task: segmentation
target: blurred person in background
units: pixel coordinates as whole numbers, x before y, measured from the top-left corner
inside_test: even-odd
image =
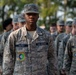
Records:
[[[26,21],[24,17],[24,15],[20,14],[18,19],[19,27],[19,28],[23,27],[26,23]]]
[[[57,29],[56,23],[52,23],[50,26],[50,32],[52,36],[54,33],[55,31],[56,33]]]
[[[1,58],[1,67],[2,65],[3,60],[2,62],[3,57],[3,53],[5,45],[7,41],[8,37],[10,34],[12,32],[18,29],[19,28],[18,21],[18,15],[16,15],[13,17],[13,21],[11,18],[4,21],[3,23],[3,27],[5,30],[6,31],[2,37],[1,42],[0,52],[1,56],[0,54]],[[7,28],[6,26],[7,24]]]
[[[19,15],[14,15],[13,18],[12,24],[13,26],[13,30],[12,28],[13,31],[18,29],[19,27],[19,20],[18,22]]]
[[[2,74],[2,59],[3,55],[2,48],[2,42],[1,42],[3,37],[6,33],[7,32],[8,32],[13,28],[12,23],[12,18],[7,18],[9,19],[4,20],[2,24],[4,32],[0,35],[0,75]]]
[[[57,55],[58,57],[59,47],[61,43],[61,42],[65,36],[71,32],[72,28],[72,22],[70,21],[66,21],[68,22],[64,23],[65,27],[65,32],[58,35],[55,40],[55,45],[57,53]]]
[[[18,19],[18,15],[14,15],[12,22],[11,20],[12,25],[12,29],[11,29],[2,36],[1,44],[3,49],[4,49],[5,44],[10,33],[18,29],[19,27]],[[3,51],[3,50],[2,49],[2,51]]]
[[[64,20],[58,20],[57,23],[57,31],[53,33],[55,34],[52,35],[54,42],[56,38],[59,34],[64,32],[65,30],[65,24]]]
[[[72,21],[66,21],[65,26],[65,33],[60,34],[59,37],[60,38],[59,41],[61,41],[59,45],[58,54],[58,66],[60,73],[60,75],[61,75],[61,69],[63,64],[63,60],[64,54],[62,53],[66,50],[64,50],[66,46],[67,40],[70,38],[68,37],[73,35],[71,35],[72,29]],[[64,39],[65,41],[64,46],[63,43]]]
[[[76,19],[74,19],[72,25],[72,34],[73,36],[69,38],[69,39],[67,43],[64,55],[64,59],[63,63],[62,74],[65,75],[76,75]]]

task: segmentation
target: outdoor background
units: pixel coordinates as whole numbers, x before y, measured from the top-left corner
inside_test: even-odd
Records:
[[[45,25],[46,29],[48,30],[50,25],[52,24],[50,23],[57,22],[58,19],[64,19],[66,21],[68,19],[74,19],[72,18],[76,17],[76,0],[0,0],[0,32],[2,32],[2,20],[3,22],[6,18],[11,17],[13,17],[13,15],[23,13],[23,9],[25,4],[30,3],[34,3],[39,5],[40,17],[38,21],[38,25],[41,25],[39,26],[44,25]]]

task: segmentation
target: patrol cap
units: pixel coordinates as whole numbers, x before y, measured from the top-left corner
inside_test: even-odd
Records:
[[[39,10],[37,5],[35,4],[26,4],[24,7],[24,13],[35,13],[39,14]]]
[[[58,25],[64,26],[65,24],[64,20],[58,20],[57,22],[57,26]]]
[[[21,14],[20,13],[18,20],[18,22],[25,22],[25,19],[23,15]]]
[[[18,19],[19,15],[14,15],[13,18],[13,23],[18,23]]]
[[[74,19],[72,25],[76,25],[76,19]]]
[[[65,25],[68,26],[72,26],[72,22],[74,21],[66,21]]]

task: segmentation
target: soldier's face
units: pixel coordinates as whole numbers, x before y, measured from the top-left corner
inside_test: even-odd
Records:
[[[65,28],[63,25],[57,25],[57,30],[60,34],[60,32],[64,32]]]
[[[26,13],[25,15],[26,23],[32,25],[36,24],[37,21],[39,17],[39,14],[35,13]]]
[[[68,33],[70,33],[72,30],[72,26],[66,26],[65,28]]]
[[[76,25],[72,25],[72,30],[75,35],[76,35]]]
[[[13,30],[17,30],[19,27],[19,23],[13,23]]]
[[[51,26],[50,28],[50,32],[53,33],[56,31],[56,26]]]
[[[24,26],[26,22],[19,22],[19,28],[23,27]]]

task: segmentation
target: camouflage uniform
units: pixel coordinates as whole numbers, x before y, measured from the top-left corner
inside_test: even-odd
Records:
[[[1,46],[0,50],[3,52],[5,45],[6,42],[10,33],[14,30],[13,29],[9,31],[4,33],[1,40]],[[14,15],[13,19],[13,23],[18,23],[18,15]]]
[[[68,35],[66,33],[62,33],[60,34],[59,34],[55,40],[55,47],[57,54],[58,57],[59,48],[62,40],[63,40],[64,36]]]
[[[0,71],[2,71],[2,60],[1,62],[2,58],[2,51],[0,50]],[[1,34],[0,37],[0,47],[1,49],[1,41],[3,34]]]
[[[10,30],[11,31],[5,32],[2,37],[2,39],[1,39],[1,45],[0,45],[1,47],[0,47],[0,55],[1,55],[1,57],[0,56],[1,60],[0,60],[1,61],[1,66],[2,66],[2,62],[3,62],[3,51],[4,51],[4,48],[7,41],[9,35],[13,30]],[[19,22],[15,18],[17,17],[13,18],[14,21],[13,22]],[[17,18],[18,19],[18,18]],[[15,19],[15,20],[14,19]]]
[[[60,34],[57,32],[58,31],[54,32],[55,33],[50,36],[52,36],[54,41],[55,41],[56,37]]]
[[[12,30],[9,31],[4,33],[3,37],[2,35],[1,44],[1,48],[3,52],[4,48],[4,47],[9,35],[12,31]]]
[[[22,28],[15,31],[11,33],[8,39],[6,46],[4,50],[3,65],[3,75],[53,75],[57,75],[57,65],[56,52],[55,52],[53,43],[49,33],[46,31],[37,27],[36,32],[33,39],[30,36],[27,31],[25,26],[23,27]],[[47,67],[46,69],[47,64],[48,62],[49,67],[48,74],[47,73]]]
[[[65,52],[64,59],[63,68],[68,74],[69,75],[76,75],[76,36],[71,37],[69,40],[68,40]]]
[[[64,56],[63,67],[63,71],[64,69],[67,74],[68,72],[68,75],[76,75],[76,31],[75,31],[73,31],[73,36],[69,39],[67,43],[65,52]],[[74,19],[72,25],[72,26],[74,29],[75,30],[76,26],[76,19]]]
[[[6,40],[8,36],[8,32],[4,32],[1,36],[0,47],[0,68],[2,71],[2,67],[3,57],[3,52]]]
[[[71,32],[70,34],[66,35],[63,39],[60,45],[58,55],[58,64],[59,70],[62,70],[63,62],[64,54],[66,46],[68,39],[72,37],[72,36]]]
[[[4,31],[0,36],[0,70],[2,70],[2,58],[3,54],[2,49],[2,41],[1,43],[2,39],[2,38],[5,33]]]
[[[64,37],[59,47],[58,56],[58,65],[60,71],[62,68],[63,60],[65,49],[67,42],[70,37],[72,37],[72,34],[70,33],[65,36]],[[70,32],[72,28],[72,22],[74,21],[70,20],[67,20],[69,21],[66,21],[65,25],[68,27],[70,27]]]

